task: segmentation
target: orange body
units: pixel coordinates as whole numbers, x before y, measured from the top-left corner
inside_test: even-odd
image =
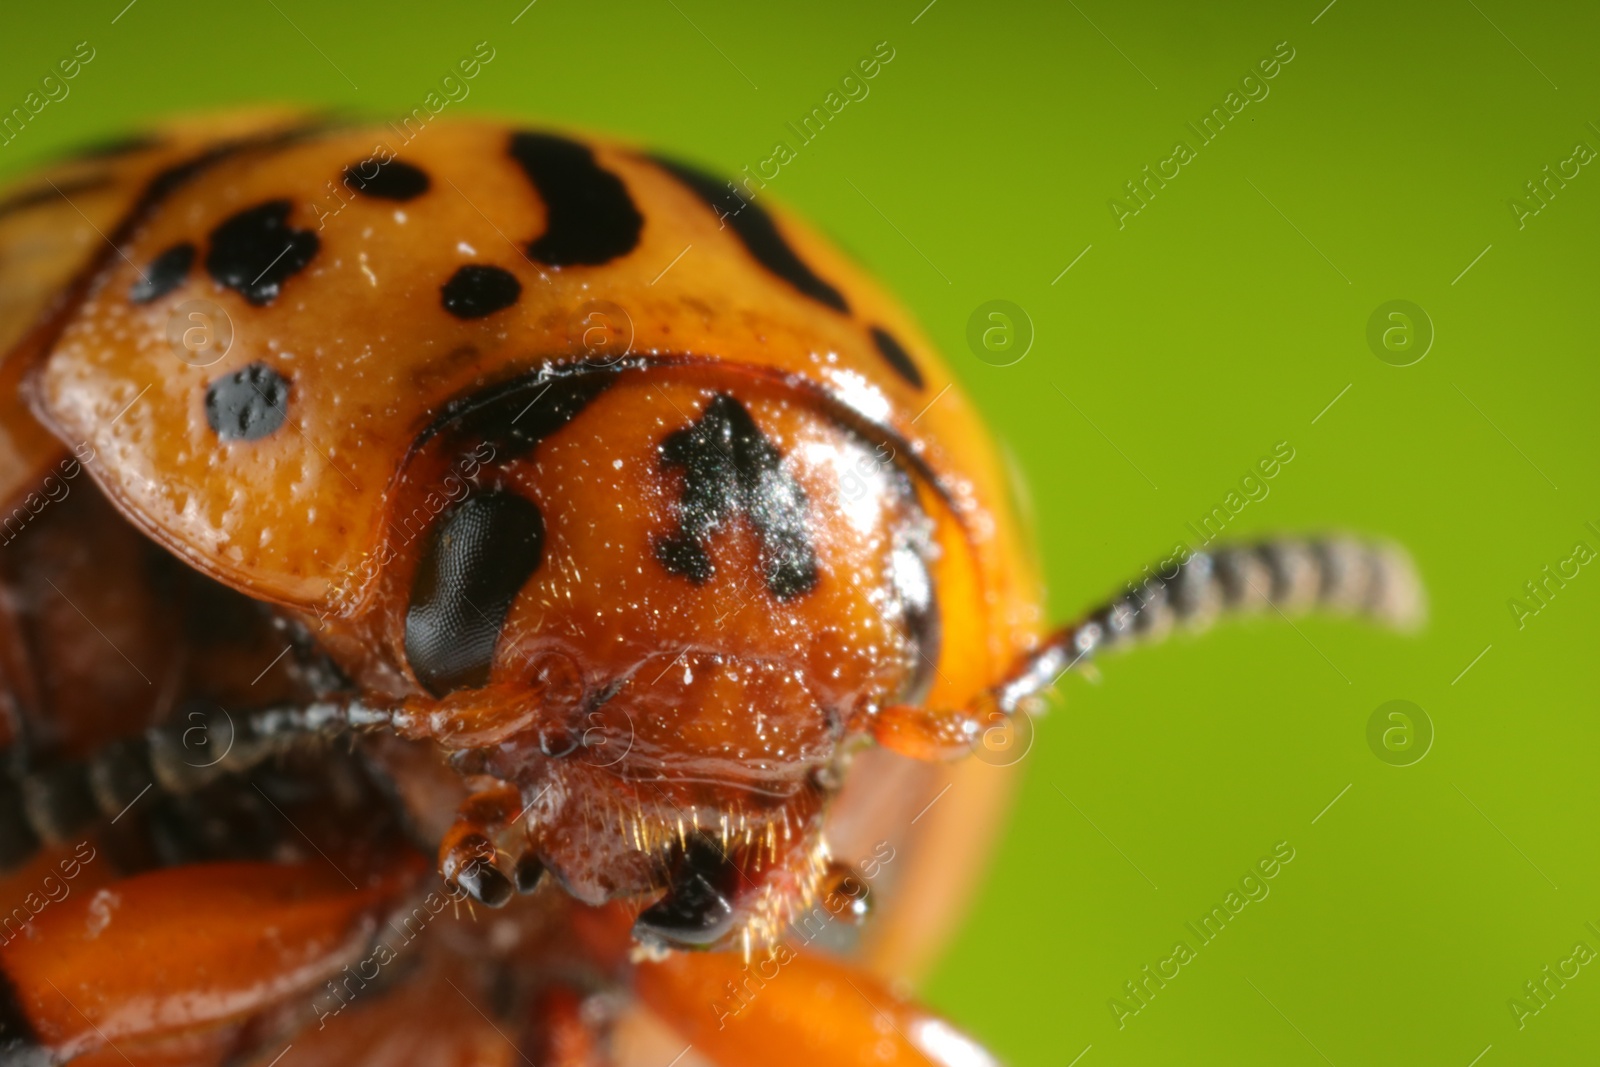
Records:
[[[307,831],[243,866],[136,855],[103,863],[94,876],[131,911],[100,950],[81,935],[88,890],[0,948],[16,1040],[97,1063],[113,1040],[153,1063],[206,1063],[285,1040],[311,1016],[330,1063],[376,1053],[362,1035],[424,1023],[430,1000],[403,989],[455,989],[478,1013],[450,1014],[459,1036],[430,1038],[457,1063],[511,1062],[493,1013],[566,1064],[601,1055],[579,995],[627,987],[718,1063],[806,1062],[877,1040],[882,1063],[935,1060],[965,1039],[907,1007],[881,1008],[881,986],[783,941],[789,922],[839,898],[831,871],[901,833],[898,889],[867,959],[885,976],[917,969],[916,933],[960,896],[947,886],[919,903],[912,817],[949,773],[858,749],[870,737],[914,756],[946,754],[972,742],[973,708],[1040,639],[1039,593],[987,434],[946,368],[911,322],[833,249],[769,208],[759,188],[727,186],[634,149],[481,123],[438,123],[410,142],[389,129],[327,128],[271,114],[181,126],[23,182],[0,200],[0,567],[7,739],[32,762],[82,754],[203,703],[234,709],[344,695],[389,716],[390,730],[361,742],[362,765],[391,790],[411,845],[336,818],[337,805],[309,800]],[[555,875],[474,934],[439,934],[337,1014],[307,1001],[379,937],[375,923],[431,891],[413,849],[438,845],[444,874],[498,905],[482,867]],[[751,1008],[738,1040],[714,1037],[687,1004],[724,969],[795,955]],[[933,815],[915,834],[971,837],[1005,785],[994,767],[960,812]],[[514,970],[519,1008],[487,1009],[494,968]],[[837,1024],[787,1045],[782,1031],[810,1010]],[[148,968],[108,978],[117,953],[160,949]],[[186,927],[185,893],[227,903]],[[668,951],[692,945],[743,950],[701,957]],[[409,1062],[401,1044],[373,1063]]]

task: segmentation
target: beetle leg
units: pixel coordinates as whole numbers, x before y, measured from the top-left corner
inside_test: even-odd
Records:
[[[438,863],[440,874],[449,882],[459,886],[479,903],[496,908],[504,906],[516,891],[529,892],[537,885],[542,869],[530,854],[517,857],[511,876],[502,870],[494,837],[515,821],[519,813],[521,799],[516,787],[499,779],[485,777],[472,781],[475,787],[458,809],[456,821],[441,840]]]
[[[436,957],[425,960],[402,981],[370,998],[354,997],[348,1004],[331,995],[322,998],[317,1026],[308,1025],[292,1036],[294,1052],[282,1062],[302,1067],[419,1067],[448,1064],[452,1067],[503,1067],[535,1063],[545,1067],[601,1067],[610,1062],[601,1055],[605,1030],[584,1018],[582,997],[560,984],[497,1009],[492,970]],[[292,1039],[284,1038],[249,1060],[264,1066]]]
[[[305,864],[217,863],[155,871],[117,881],[95,892],[63,898],[32,918],[25,935],[10,937],[0,948],[0,1062],[45,1067],[126,1040],[130,1045],[238,1022],[310,992],[365,952],[383,913],[425,873],[413,854],[405,852],[372,873],[357,871],[359,886],[325,860]]]
[[[855,1067],[901,1067],[962,1064],[982,1067],[996,1063],[976,1042],[924,1008],[894,995],[878,979],[836,958],[794,951],[780,940],[767,954],[747,961],[735,953],[675,953],[661,962],[638,964],[635,986],[646,1005],[704,1056],[721,1067]]]

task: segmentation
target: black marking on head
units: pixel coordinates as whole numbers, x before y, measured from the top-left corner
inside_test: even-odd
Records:
[[[598,165],[589,146],[550,134],[520,132],[512,135],[509,151],[536,188],[546,207],[546,232],[527,246],[529,256],[551,266],[600,265],[635,249],[644,222],[622,180]]]
[[[715,212],[721,221],[731,226],[748,251],[769,271],[786,281],[803,294],[843,313],[849,313],[849,305],[839,290],[815,274],[797,254],[778,230],[771,216],[762,208],[738,196],[727,184],[688,165],[664,157],[652,157],[656,163],[672,174]]]
[[[774,598],[788,600],[810,591],[818,580],[817,562],[806,525],[806,495],[796,480],[782,469],[782,455],[756,425],[746,408],[730,394],[717,394],[694,425],[671,434],[661,445],[661,463],[664,469],[683,469],[683,491],[677,508],[678,532],[655,541],[655,556],[667,570],[703,585],[715,572],[708,548],[711,537],[737,514],[744,513],[759,535],[767,585]]]
[[[901,377],[915,388],[923,389],[925,382],[920,370],[905,350],[893,336],[881,327],[873,326],[871,332],[874,343],[882,356]]]
[[[542,562],[545,526],[541,510],[529,499],[508,491],[492,490],[474,494],[442,513],[428,535],[415,575],[405,622],[405,653],[413,671],[426,690],[438,698],[461,688],[479,688],[487,683],[497,642],[514,599]]]
[[[289,384],[276,370],[264,363],[258,362],[213,381],[208,387],[205,400],[205,413],[209,424],[222,440],[254,440],[275,432],[285,421]]]
[[[504,269],[489,265],[470,264],[460,267],[441,288],[443,308],[455,317],[465,320],[481,318],[515,304],[521,293],[521,285],[514,275]]]
[[[421,195],[430,188],[430,180],[426,172],[410,164],[392,159],[383,163],[369,158],[346,167],[343,174],[344,182],[354,190],[368,197],[397,201],[408,201]],[[375,171],[370,177],[366,173],[369,164],[375,164]]]
[[[491,444],[496,459],[502,461],[525,455],[544,439],[561,429],[618,379],[616,373],[608,371],[592,372],[548,377],[541,371],[450,401],[438,420],[419,437],[419,444],[437,433],[447,433],[461,443],[453,449],[461,452],[480,441]]]
[[[319,250],[320,240],[314,231],[292,229],[286,222],[292,204],[287,198],[267,202],[235,214],[216,227],[211,234],[211,247],[206,259],[206,268],[217,284],[237,290],[251,305],[262,306],[272,303],[279,294],[284,281],[304,268]]]
[[[145,269],[145,276],[136,282],[130,290],[130,299],[137,304],[149,303],[170,292],[184,281],[193,263],[196,252],[195,245],[185,242],[167,249],[156,256]]]
[[[0,968],[0,1062],[10,1067],[48,1067],[58,1062],[57,1058],[42,1047],[29,1017],[8,976]]]

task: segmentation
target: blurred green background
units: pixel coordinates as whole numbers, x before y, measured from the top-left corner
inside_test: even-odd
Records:
[[[146,0],[10,9],[0,44],[0,106],[9,111],[81,40],[96,56],[0,155],[7,176],[74,144],[171,111],[277,99],[330,105],[390,119],[418,104],[479,40],[497,52],[455,111],[496,113],[608,130],[732,172],[756,162],[883,40],[896,57],[768,189],[842,242],[909,303],[1003,435],[1030,493],[1056,614],[1071,615],[1168,550],[1281,441],[1295,457],[1229,524],[1229,536],[1337,527],[1391,535],[1414,550],[1430,591],[1431,623],[1412,639],[1325,620],[1239,626],[1104,663],[1101,685],[1072,677],[1027,759],[1025,789],[979,903],[926,995],[1013,1064],[1542,1064],[1592,1062],[1600,1040],[1600,965],[1582,966],[1540,1004],[1525,989],[1585,945],[1600,952],[1600,749],[1594,648],[1600,569],[1589,564],[1521,622],[1508,603],[1584,544],[1600,551],[1595,349],[1600,126],[1594,7],[1471,1],[1396,7],[1360,1],[1228,5],[910,1],[773,6],[694,0],[626,4],[509,0],[467,6],[251,0],[225,6]],[[1374,709],[1395,698],[1420,705],[1437,733],[1426,758],[1407,767],[1380,760],[1366,740]],[[968,350],[968,316],[995,298],[1023,308],[1036,336],[1026,358],[1002,368]],[[1377,358],[1366,337],[1372,312],[1397,298],[1421,306],[1436,335],[1421,362]],[[1187,930],[1282,841],[1295,856],[1209,945]],[[1208,145],[1187,125],[1263,86],[1242,80],[1275,53],[1292,55]],[[1182,939],[1196,955],[1142,1007],[1124,989]],[[1141,208],[1124,187],[1167,160],[1180,139],[1195,153]]]

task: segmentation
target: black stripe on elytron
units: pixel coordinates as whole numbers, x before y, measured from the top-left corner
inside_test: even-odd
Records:
[[[644,221],[621,179],[598,165],[590,148],[572,140],[544,133],[518,132],[512,135],[508,151],[535,187],[546,208],[546,232],[527,246],[528,256],[553,267],[603,264],[635,249]]]
[[[190,158],[169,166],[154,176],[113,237],[118,245],[163,201],[181,186],[204,171],[236,155],[249,151],[283,149],[324,132],[332,126],[329,122],[320,121],[258,135],[236,138],[221,142]]]
[[[896,338],[881,327],[874,326],[871,330],[872,338],[879,352],[895,371],[906,381],[919,390],[924,387],[925,382],[920,370]]]
[[[87,192],[109,187],[114,184],[114,178],[107,173],[75,180],[71,182],[63,182],[22,191],[0,200],[0,218],[16,213],[81,192]]]
[[[102,140],[82,145],[66,154],[64,159],[68,161],[86,161],[114,159],[159,147],[163,142],[157,137],[151,134],[138,134],[134,135]]]
[[[818,276],[795,252],[778,230],[771,216],[762,208],[737,196],[726,184],[692,167],[669,158],[653,155],[652,160],[673,175],[716,213],[722,222],[729,224],[750,253],[769,271],[783,279],[805,295],[843,313],[849,313],[849,305],[840,291]]]
[[[437,698],[463,688],[480,688],[488,682],[494,654],[505,620],[518,593],[542,562],[545,528],[542,513],[533,501],[512,492],[494,490],[471,495],[443,513],[429,532],[415,575],[405,622],[405,656],[421,684]]]
[[[58,1058],[43,1048],[8,976],[0,968],[0,1063],[8,1067],[49,1067],[58,1062]]]

